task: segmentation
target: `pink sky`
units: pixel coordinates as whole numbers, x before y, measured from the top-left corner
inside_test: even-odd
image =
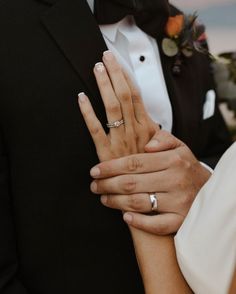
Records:
[[[175,4],[180,7],[195,8],[199,8],[206,7],[214,5],[223,5],[231,3],[235,3],[235,0],[170,0],[171,3]]]

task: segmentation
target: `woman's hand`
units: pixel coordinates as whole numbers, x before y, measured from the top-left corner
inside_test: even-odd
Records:
[[[84,93],[79,93],[79,106],[87,126],[94,142],[100,161],[105,161],[136,153],[143,153],[145,146],[153,136],[159,129],[158,125],[150,119],[146,111],[142,100],[138,91],[129,78],[123,71],[113,55],[110,51],[105,51],[103,57],[103,63],[98,63],[95,65],[94,72],[105,108],[108,122],[112,124],[115,122],[125,121],[120,126],[111,128],[107,135],[96,115],[88,98]]]
[[[117,63],[111,52],[105,52],[102,63],[98,63],[95,67],[94,72],[106,111],[108,123],[124,120],[124,124],[114,128],[107,134],[98,120],[87,96],[81,92],[79,96],[79,105],[84,118],[96,147],[98,156],[101,163],[91,170],[91,175],[94,179],[91,185],[91,189],[95,194],[102,195],[101,201],[105,206],[123,211],[130,211],[125,216],[125,221],[130,225],[144,231],[162,235],[176,232],[182,223],[198,191],[209,177],[210,173],[201,165],[186,145],[170,134],[160,129],[158,125],[151,120],[146,112],[140,95],[130,80]],[[158,214],[150,216],[141,214],[151,212],[153,208],[150,199],[150,194],[156,194],[158,204],[154,211]],[[158,143],[156,147],[154,143]]]

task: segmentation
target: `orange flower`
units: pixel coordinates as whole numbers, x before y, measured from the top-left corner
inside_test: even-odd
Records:
[[[173,17],[169,17],[169,18],[166,25],[166,33],[170,38],[175,37],[179,35],[183,27],[184,23],[184,17],[181,13],[181,15],[177,15]]]

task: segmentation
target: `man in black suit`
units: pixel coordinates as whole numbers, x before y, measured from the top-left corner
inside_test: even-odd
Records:
[[[6,294],[31,293],[49,294],[54,293],[72,294],[77,293],[144,293],[136,262],[128,229],[122,221],[120,213],[108,210],[101,206],[99,200],[91,196],[89,170],[98,161],[94,147],[77,105],[77,93],[84,91],[89,95],[101,121],[106,122],[104,110],[92,71],[94,64],[100,60],[103,53],[107,48],[96,21],[88,5],[86,0],[0,0],[0,7],[0,156],[0,293]],[[216,161],[228,146],[230,142],[223,120],[217,108],[211,118],[203,120],[203,105],[208,91],[214,87],[207,57],[199,54],[188,60],[177,79],[172,73],[172,60],[160,52],[164,74],[173,111],[173,133],[188,144],[198,158],[208,163]]]

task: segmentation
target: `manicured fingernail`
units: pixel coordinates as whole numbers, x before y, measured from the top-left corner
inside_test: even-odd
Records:
[[[125,213],[123,217],[125,222],[130,223],[132,222],[133,218],[133,216],[131,214],[127,213]]]
[[[104,59],[108,61],[112,60],[114,56],[112,52],[109,50],[108,50],[103,53]]]
[[[84,102],[85,102],[87,98],[86,97],[85,93],[83,92],[82,92],[78,94],[79,102],[83,103]]]
[[[101,196],[101,203],[105,205],[106,205],[108,198],[106,195],[102,195],[104,196]]]
[[[158,140],[154,139],[150,141],[146,146],[146,147],[150,148],[154,148],[158,147],[159,143]]]
[[[90,170],[90,175],[93,177],[98,177],[100,174],[101,173],[99,168],[97,167],[95,167]]]
[[[96,182],[92,182],[91,187],[92,192],[96,193],[97,191],[97,186]]]
[[[97,63],[95,65],[95,70],[100,73],[102,73],[103,72],[105,68],[103,63],[101,62]]]

